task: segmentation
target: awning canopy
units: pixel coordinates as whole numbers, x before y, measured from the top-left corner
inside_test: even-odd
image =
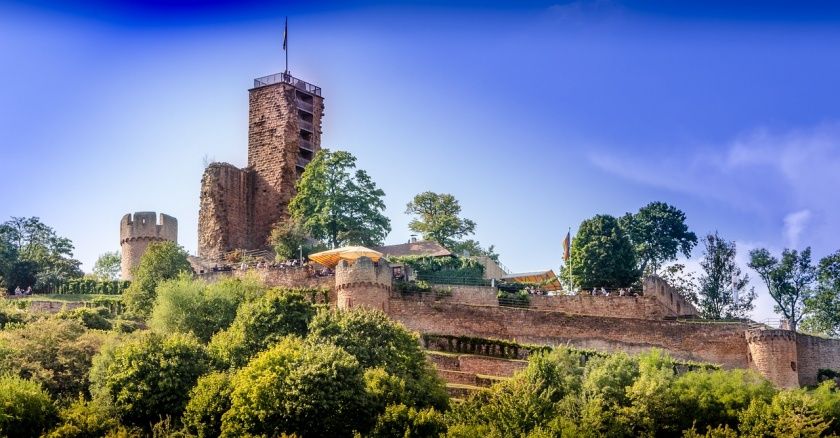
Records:
[[[357,246],[348,246],[312,254],[308,258],[313,261],[329,268],[333,268],[342,260],[346,260],[353,261],[361,257],[367,257],[371,259],[375,262],[379,261],[383,254],[365,247]]]
[[[537,284],[541,289],[549,291],[562,289],[562,285],[552,269],[551,270],[543,271],[509,274],[502,277],[501,280],[508,282],[525,283]]]

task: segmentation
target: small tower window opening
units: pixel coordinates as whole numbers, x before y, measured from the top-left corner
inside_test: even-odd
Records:
[[[796,363],[795,361],[791,361],[791,367],[792,371],[796,371]]]

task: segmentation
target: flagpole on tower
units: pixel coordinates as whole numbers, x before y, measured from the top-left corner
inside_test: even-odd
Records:
[[[288,61],[288,17],[286,17],[285,22],[283,42],[283,49],[285,53],[285,72],[287,75],[289,74]]]

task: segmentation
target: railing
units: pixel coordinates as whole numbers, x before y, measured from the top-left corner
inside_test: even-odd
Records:
[[[303,120],[299,120],[299,127],[306,130],[310,132],[314,132],[313,126],[312,122],[310,122]]]
[[[491,280],[472,277],[451,276],[431,274],[432,275],[426,274],[427,275],[418,274],[416,279],[420,281],[425,281],[432,284],[455,285],[480,286],[491,286]]]
[[[307,102],[304,101],[300,99],[296,99],[296,102],[298,109],[301,109],[310,113],[313,113],[314,109],[314,107],[313,103]]]
[[[321,88],[309,83],[294,77],[287,73],[279,73],[255,79],[254,82],[254,88],[262,87],[279,83],[288,83],[301,90],[321,97]]]

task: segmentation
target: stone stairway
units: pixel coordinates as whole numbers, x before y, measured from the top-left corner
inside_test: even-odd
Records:
[[[457,400],[465,398],[474,392],[482,390],[494,384],[508,379],[516,372],[522,369],[527,365],[527,361],[523,360],[506,359],[474,354],[466,354],[427,350],[426,354],[437,370],[440,377],[446,382],[446,386],[450,396]]]

